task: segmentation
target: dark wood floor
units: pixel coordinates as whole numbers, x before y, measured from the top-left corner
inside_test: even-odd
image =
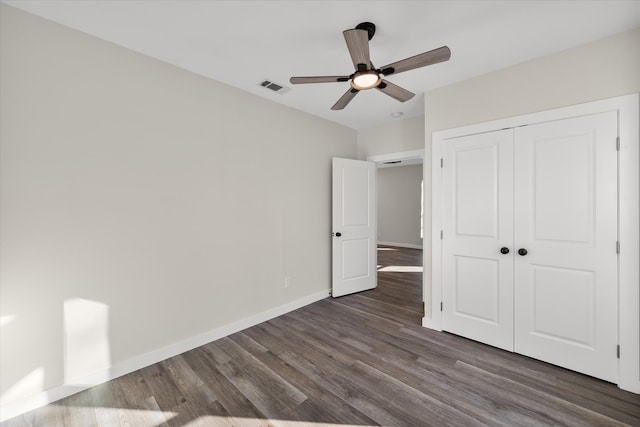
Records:
[[[521,426],[601,426],[640,425],[640,396],[620,390],[611,384],[445,333],[439,333],[421,327],[421,272],[394,272],[394,266],[421,266],[421,250],[382,248],[379,252],[379,284],[378,289],[336,299],[329,298],[57,402],[7,422],[5,426],[116,426],[121,425],[140,426],[231,425],[240,427],[270,425],[296,426],[341,425],[372,426]]]

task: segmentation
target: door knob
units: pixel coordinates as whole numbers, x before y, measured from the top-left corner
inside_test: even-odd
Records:
[[[509,248],[505,247],[503,247],[500,249],[500,253],[503,254],[508,254],[510,252]]]
[[[522,248],[518,250],[518,254],[521,256],[523,256],[527,255],[528,251],[526,249]]]
[[[337,237],[340,237],[342,234],[339,232],[335,233],[336,238]]]

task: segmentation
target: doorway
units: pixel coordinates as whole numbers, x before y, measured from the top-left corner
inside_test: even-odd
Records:
[[[404,308],[403,316],[411,323],[420,324],[423,313],[423,200],[423,164],[424,150],[411,151],[371,157],[367,159],[377,164],[377,223],[378,284],[377,295],[381,300],[391,302]]]

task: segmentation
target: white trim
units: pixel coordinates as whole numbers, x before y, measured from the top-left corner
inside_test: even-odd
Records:
[[[442,145],[449,139],[463,136],[528,125],[617,110],[620,124],[619,133],[621,141],[619,181],[620,206],[619,211],[619,237],[621,245],[619,260],[619,342],[621,350],[619,362],[619,388],[636,393],[640,392],[640,249],[640,95],[636,93],[628,95],[504,119],[434,132],[432,134],[432,267],[431,318],[423,318],[423,326],[437,330],[442,330],[442,315],[440,309],[442,294],[441,245],[440,232],[442,228],[441,201],[441,189],[442,183],[440,161],[442,154]]]
[[[326,298],[330,295],[329,289],[306,296],[291,302],[231,323],[196,336],[149,352],[127,360],[102,371],[91,374],[82,378],[74,384],[66,384],[47,390],[23,400],[2,406],[0,410],[0,422],[7,420],[87,389],[175,356],[203,345],[279,316]]]
[[[640,271],[639,265],[640,255],[640,168],[639,164],[640,154],[640,95],[634,95],[620,98],[619,119],[620,152],[619,199],[619,237],[620,243],[619,268],[619,341],[620,346],[619,375],[619,388],[636,393],[640,393]]]
[[[442,209],[441,202],[442,194],[441,190],[442,182],[442,170],[440,161],[442,156],[441,142],[437,140],[436,133],[433,133],[432,140],[432,162],[431,169],[432,173],[431,204],[432,211],[431,216],[431,242],[432,246],[431,261],[432,274],[431,281],[431,318],[426,318],[427,307],[424,308],[425,316],[423,319],[423,326],[440,331],[442,331],[442,314],[440,308],[440,304],[442,301],[442,289],[441,285],[442,269],[441,239],[442,221]],[[427,286],[423,284],[425,291]],[[425,258],[424,262],[428,262]],[[426,284],[426,276],[424,280]]]
[[[415,150],[400,152],[385,154],[380,155],[368,156],[366,160],[376,163],[381,163],[389,161],[402,160],[414,159],[421,158],[423,159],[425,155],[425,149],[418,149]]]
[[[407,243],[389,242],[378,241],[377,244],[380,245],[390,246],[397,247],[415,249],[423,249],[423,245],[409,244]]]

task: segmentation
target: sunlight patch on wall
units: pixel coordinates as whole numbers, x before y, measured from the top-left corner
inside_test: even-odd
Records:
[[[0,399],[0,405],[4,406],[19,400],[27,396],[35,395],[43,391],[44,387],[44,376],[45,374],[43,366],[35,369],[25,376],[19,381],[13,385],[3,393]]]
[[[417,272],[422,273],[423,271],[423,267],[421,266],[384,266],[386,267],[379,268],[378,271],[381,272],[403,272],[401,273],[410,272]]]
[[[108,370],[111,366],[110,348],[108,335],[109,325],[109,307],[105,304],[84,299],[77,298],[64,301],[64,353],[65,383],[70,384],[77,384],[90,375],[94,375],[98,372],[104,372],[104,380],[108,380]]]
[[[5,316],[0,316],[0,327],[3,327],[14,321],[16,317],[15,315],[3,315]]]

